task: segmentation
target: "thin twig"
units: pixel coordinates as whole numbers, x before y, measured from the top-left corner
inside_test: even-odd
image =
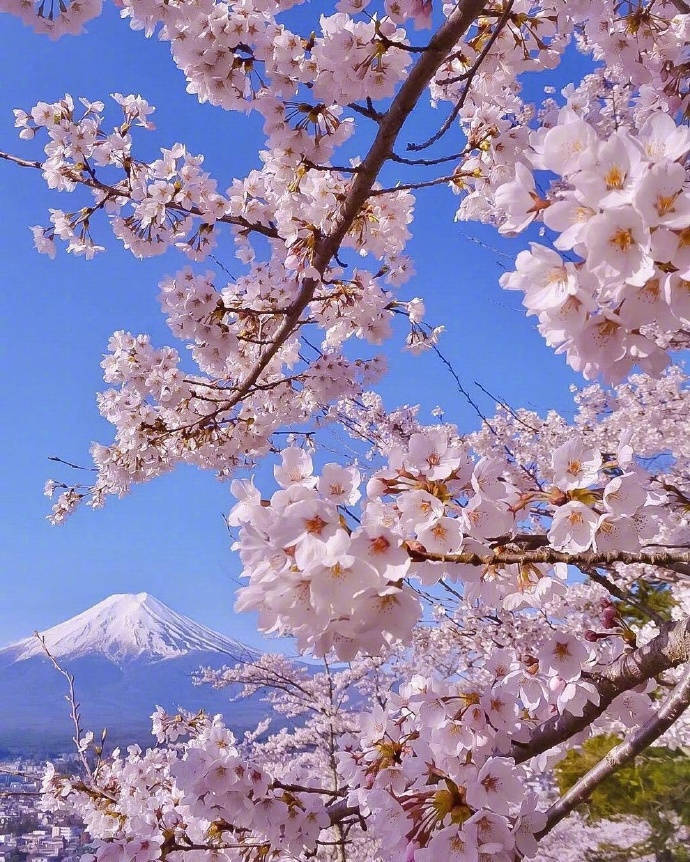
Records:
[[[376,196],[396,193],[402,191],[418,189],[435,186],[445,183],[451,183],[458,180],[463,175],[460,173],[454,173],[454,174],[438,177],[431,180],[401,184],[393,187],[371,190],[370,196]]]
[[[35,635],[41,645],[43,650],[55,669],[66,679],[68,686],[68,693],[65,697],[70,706],[70,717],[72,721],[74,729],[74,735],[73,740],[77,750],[78,755],[88,777],[93,781],[93,774],[84,750],[81,744],[82,736],[81,722],[79,710],[79,705],[77,701],[73,675],[64,669],[50,651],[48,647],[44,636],[36,630]]]
[[[412,159],[400,156],[392,152],[389,160],[399,163],[412,166],[432,166],[451,161],[458,160],[469,152],[467,148],[461,151],[449,155],[431,159]]]
[[[112,197],[131,198],[131,193],[128,189],[115,187],[105,184],[93,176],[86,177],[76,169],[64,172],[65,176],[72,181],[93,189],[104,192]],[[270,238],[278,238],[277,230],[273,227],[251,222],[241,217],[224,215],[216,221],[238,226],[246,230],[260,233]],[[0,159],[6,160],[19,166],[43,170],[43,162],[23,159],[0,150]],[[165,208],[178,212],[203,218],[204,214],[199,208],[195,207],[186,208],[178,204],[168,203]]]
[[[483,62],[499,35],[510,15],[514,0],[509,0],[506,8],[487,43],[474,64],[467,72],[460,76],[437,82],[442,85],[462,80],[466,81],[463,92],[440,129],[432,136],[420,144],[408,143],[407,150],[418,151],[428,148],[439,140],[449,129],[464,105],[468,95],[474,78]]]
[[[538,486],[540,485],[536,477],[532,471],[524,465],[520,463],[514,453],[505,442],[491,422],[481,410],[475,401],[463,385],[456,370],[451,362],[444,355],[435,344],[431,344],[431,348],[436,354],[449,371],[455,382],[458,390],[479,417],[490,432],[501,444],[503,449],[512,461]]]
[[[637,599],[628,591],[622,589],[592,567],[582,566],[581,569],[587,576],[608,591],[610,595],[636,608],[642,613],[659,626],[663,625],[667,620],[645,604]]]
[[[501,406],[520,424],[527,429],[535,433],[539,433],[539,429],[537,429],[522,420],[509,404],[491,393],[487,388],[482,385],[479,381],[475,380],[474,385],[476,386],[497,404]]]
[[[57,456],[48,456],[48,460],[62,464],[74,469],[94,472],[98,469],[94,467],[86,467],[79,465],[73,463],[65,460]]]

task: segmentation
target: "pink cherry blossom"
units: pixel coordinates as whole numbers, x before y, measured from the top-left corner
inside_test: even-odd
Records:
[[[576,680],[580,676],[582,665],[588,656],[588,651],[584,644],[572,635],[560,634],[546,640],[539,653],[539,663],[544,672],[555,674],[567,681]]]

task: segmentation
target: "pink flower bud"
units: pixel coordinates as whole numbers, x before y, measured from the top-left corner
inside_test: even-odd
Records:
[[[617,609],[611,605],[604,609],[602,613],[602,623],[607,628],[614,628],[617,624],[619,617]]]

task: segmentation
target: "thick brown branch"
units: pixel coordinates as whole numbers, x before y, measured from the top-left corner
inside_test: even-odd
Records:
[[[636,731],[613,749],[598,763],[572,786],[547,812],[548,819],[545,828],[537,837],[542,837],[581,803],[585,801],[597,786],[620,767],[641,752],[672,726],[690,704],[690,667],[689,665],[682,679],[673,692],[655,714]]]
[[[323,795],[327,795],[335,797],[340,797],[345,794],[345,790],[335,790],[318,787],[309,787],[301,784],[285,783],[275,779],[272,784],[273,787],[285,790],[294,793],[313,793]]]
[[[341,822],[348,817],[361,814],[358,806],[349,806],[345,800],[342,800],[327,807],[327,811],[329,815],[332,825]]]
[[[508,564],[545,564],[564,563],[580,567],[590,567],[610,565],[616,563],[631,564],[643,564],[669,568],[676,564],[685,565],[690,564],[690,551],[639,551],[635,552],[617,551],[608,551],[604,552],[590,551],[571,553],[556,550],[548,547],[527,551],[496,551],[485,554],[466,552],[445,555],[430,553],[415,547],[409,547],[410,554],[413,559],[480,566]]]
[[[581,717],[566,713],[556,716],[535,729],[527,743],[513,743],[511,752],[517,763],[523,762],[554,747],[586,728],[603,713],[617,696],[656,677],[663,672],[686,662],[690,659],[690,617],[679,621],[665,624],[658,635],[643,646],[625,653],[592,680],[599,694],[599,704],[587,702]]]
[[[352,181],[347,194],[336,217],[333,230],[318,241],[312,264],[321,276],[335,254],[371,191],[379,171],[392,152],[393,146],[403,124],[414,108],[427,85],[444,61],[449,51],[482,10],[485,0],[465,0],[451,15],[431,39],[427,48],[413,68],[384,115],[380,117],[378,131],[373,143]],[[304,282],[291,310],[276,333],[273,342],[259,358],[228,402],[227,409],[232,408],[247,395],[280,348],[291,335],[303,311],[312,299],[317,283],[316,279],[308,278]]]

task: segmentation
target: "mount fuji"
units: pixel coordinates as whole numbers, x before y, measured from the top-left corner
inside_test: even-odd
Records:
[[[61,666],[74,675],[84,729],[99,735],[102,728],[107,727],[109,744],[152,743],[149,718],[157,704],[171,711],[178,707],[224,714],[227,723],[238,732],[253,726],[266,712],[267,706],[256,697],[231,704],[229,691],[194,685],[191,676],[200,666],[217,667],[255,659],[259,653],[176,612],[147,593],[113,595],[80,614],[41,633],[48,648]],[[32,636],[0,650],[0,753],[48,755],[70,750],[72,733],[65,699],[65,679],[53,668],[36,636]]]

